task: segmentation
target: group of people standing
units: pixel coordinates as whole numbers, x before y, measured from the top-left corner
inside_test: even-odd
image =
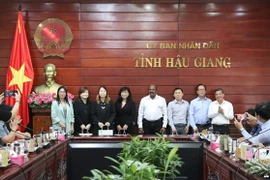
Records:
[[[141,99],[137,115],[136,105],[132,98],[132,94],[130,88],[125,86],[120,88],[117,99],[114,104],[105,86],[100,86],[95,100],[90,101],[88,87],[81,87],[78,92],[78,98],[73,102],[68,99],[68,92],[66,87],[56,83],[54,79],[56,75],[56,67],[52,64],[47,64],[44,68],[45,83],[35,88],[35,93],[56,92],[57,96],[56,101],[53,102],[51,108],[51,116],[54,129],[71,134],[78,134],[84,132],[89,132],[97,135],[99,129],[112,129],[117,133],[127,133],[132,135],[137,133],[146,134],[166,133],[181,134],[190,134],[203,131],[213,126],[213,133],[224,134],[229,134],[229,128],[230,120],[235,118],[232,104],[224,99],[225,94],[222,88],[215,89],[215,96],[216,100],[214,101],[206,97],[206,86],[203,84],[197,84],[196,89],[197,97],[189,102],[183,99],[184,91],[179,86],[173,90],[174,101],[173,99],[167,106],[166,99],[157,94],[157,85],[150,85],[148,90],[149,94]],[[270,144],[270,102],[263,102],[257,104],[252,113],[246,112],[246,119],[248,124],[253,127],[252,132],[248,133],[243,126],[242,121],[235,119],[235,126],[241,131],[243,138],[255,143]],[[13,97],[16,101],[13,107],[2,103],[5,99],[3,92],[0,96],[0,145],[11,142],[16,138],[20,138],[31,137],[29,133],[24,133],[17,130],[22,118],[17,115],[20,104],[20,92],[17,90]]]
[[[72,134],[77,134],[85,132],[89,132],[97,134],[99,129],[112,129],[119,132],[133,134],[132,129],[133,123],[136,117],[136,108],[135,103],[132,99],[132,95],[129,87],[122,87],[119,92],[117,100],[114,104],[110,97],[107,88],[104,86],[100,86],[95,100],[91,102],[89,98],[89,91],[86,86],[79,89],[78,97],[73,103],[67,99],[67,90],[65,86],[60,86],[57,91],[57,100],[52,103],[51,110],[51,115],[54,129],[57,130]]]
[[[215,90],[216,101],[213,101],[206,97],[206,86],[203,84],[198,84],[196,88],[197,98],[193,99],[190,103],[183,99],[184,93],[183,89],[178,87],[174,89],[173,94],[175,99],[167,104],[165,99],[157,94],[157,87],[154,85],[150,85],[149,90],[149,95],[143,98],[140,103],[138,113],[138,121],[139,133],[152,134],[169,132],[166,131],[167,123],[169,123],[170,131],[169,133],[178,134],[186,134],[196,132],[200,132],[205,129],[209,129],[212,124],[214,133],[229,134],[229,128],[228,126],[231,118],[232,120],[234,116],[232,104],[224,99],[224,90],[220,88]]]
[[[60,131],[65,132],[71,134],[77,134],[83,132],[89,132],[97,134],[99,129],[114,129],[119,132],[125,133],[134,134],[131,127],[135,121],[136,115],[136,107],[134,102],[132,99],[132,95],[130,89],[127,87],[122,87],[119,92],[117,100],[114,104],[110,97],[107,88],[104,86],[100,86],[95,100],[90,101],[89,96],[89,91],[87,87],[80,87],[78,93],[78,98],[73,102],[68,99],[68,92],[66,87],[59,84],[55,82],[56,73],[56,69],[55,65],[49,63],[44,66],[44,71],[45,83],[35,87],[35,91],[37,94],[44,93],[56,93],[57,96],[56,101],[53,102],[51,108],[51,116],[54,129]]]
[[[233,108],[232,104],[224,99],[224,90],[220,88],[215,90],[216,101],[212,101],[206,97],[206,86],[200,83],[196,88],[198,97],[190,102],[183,99],[184,91],[178,87],[174,89],[173,94],[175,99],[167,104],[165,99],[157,94],[157,85],[149,85],[149,94],[141,99],[138,110],[138,117],[135,103],[132,98],[132,94],[130,88],[125,86],[120,89],[118,95],[117,100],[113,103],[105,86],[100,86],[95,100],[91,102],[89,98],[89,91],[86,86],[79,89],[78,98],[73,103],[67,99],[67,90],[65,86],[60,86],[57,91],[57,100],[52,103],[51,110],[51,115],[54,129],[72,134],[77,134],[83,132],[89,132],[97,134],[99,129],[112,129],[117,133],[138,134],[136,133],[146,134],[167,133],[184,134],[201,131],[209,128],[212,123],[214,132],[222,134],[229,134],[229,127],[230,119],[234,118]],[[138,131],[135,125],[137,119]],[[167,127],[169,124],[169,131]]]

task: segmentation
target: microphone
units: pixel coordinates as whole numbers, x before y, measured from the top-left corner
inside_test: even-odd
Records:
[[[29,130],[33,132],[34,132],[34,130],[23,125],[19,123],[17,125]],[[40,147],[36,147],[35,151],[38,155],[41,151],[41,148]],[[23,134],[16,132],[18,134],[23,136],[27,138],[29,138],[29,137]],[[50,147],[50,145],[46,145],[46,147]],[[38,141],[36,140],[35,140],[36,142]]]
[[[33,132],[34,132],[34,130],[25,126],[20,123],[19,123],[16,125],[23,127],[25,129],[27,129]]]

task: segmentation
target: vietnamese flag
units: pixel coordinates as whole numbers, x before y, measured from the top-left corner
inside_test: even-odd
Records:
[[[21,125],[27,126],[29,120],[29,116],[28,105],[27,100],[32,88],[34,76],[34,74],[30,54],[25,31],[23,19],[21,10],[19,9],[18,16],[13,44],[12,50],[11,52],[9,66],[7,71],[6,86],[6,90],[14,90],[18,89],[21,94],[21,99],[19,113],[18,113],[22,118]],[[6,98],[6,103],[10,105],[15,105],[15,98],[11,97]],[[20,130],[22,131],[25,129],[20,126]]]

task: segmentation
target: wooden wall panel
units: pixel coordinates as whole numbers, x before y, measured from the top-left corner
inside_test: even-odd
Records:
[[[122,69],[108,68],[101,70],[99,69],[101,68],[85,68],[79,71],[82,73],[79,75],[88,77],[89,76],[94,76],[99,73],[99,76],[105,76],[103,77],[112,76],[123,76],[123,74],[127,77],[132,77],[134,76],[139,77],[152,76],[156,76],[162,74],[166,74],[166,76],[178,76],[176,75],[185,76],[206,76],[210,73],[205,70],[205,69],[201,68],[197,69],[191,68],[186,68],[181,70],[181,72],[175,68],[172,68],[169,72],[167,68],[154,68],[150,70],[146,68],[144,68],[140,69],[140,73],[138,75],[138,70],[136,69]],[[232,76],[236,77],[245,75],[246,76],[253,76],[255,79],[258,73],[259,73],[264,76],[270,76],[270,71],[267,69],[257,69],[253,68],[241,69],[236,69],[232,72],[233,73],[228,75],[228,73],[226,69],[218,69],[214,68],[210,71],[216,74],[219,74],[219,76]]]
[[[245,21],[247,20],[252,21],[260,20],[258,21],[268,20],[268,15],[269,11],[255,12],[247,12],[243,11],[237,12],[206,12],[208,13],[196,11],[192,12],[184,12],[180,10],[179,14],[178,12],[171,12],[163,13],[159,16],[152,12],[146,13],[142,12],[138,14],[139,13],[129,13],[129,16],[126,16],[126,13],[119,13],[115,14],[115,13],[104,12],[100,13],[96,12],[90,13],[92,14],[81,12],[81,21],[101,22],[99,23],[106,22],[118,22],[119,20],[123,21],[142,22],[157,22],[161,20],[169,22],[174,22],[178,20],[182,22],[191,23],[195,22],[224,21],[228,23],[230,22]]]
[[[84,39],[89,39],[94,40],[98,39],[109,40],[135,40],[133,39],[140,40],[149,40],[153,39],[158,40],[173,40],[177,39],[177,31],[159,32],[161,31],[156,32],[154,31],[150,32],[145,31],[141,31],[133,32],[135,31],[130,32],[116,31],[92,31],[82,31],[81,34],[81,38]]]
[[[181,0],[179,5],[177,0],[132,0],[127,3],[123,0],[90,0],[42,0],[38,1],[30,0],[6,0],[0,11],[0,92],[5,89],[5,77],[8,66],[18,12],[17,8],[21,3],[23,10],[23,14],[29,47],[35,74],[34,86],[44,83],[43,68],[48,62],[56,65],[57,69],[56,81],[67,86],[70,92],[76,95],[80,86],[89,86],[91,99],[95,98],[99,85],[106,85],[113,100],[117,97],[119,88],[125,85],[130,86],[137,105],[142,97],[147,94],[148,84],[157,84],[159,94],[165,97],[167,101],[173,100],[172,91],[176,86],[182,87],[185,94],[184,98],[189,101],[197,96],[193,89],[199,82],[207,85],[208,98],[214,99],[214,89],[218,87],[224,88],[227,99],[233,103],[235,112],[240,113],[260,102],[270,100],[270,65],[269,61],[270,53],[270,2],[266,0],[255,1],[251,0],[240,0],[236,2],[232,0]],[[62,19],[70,26],[74,39],[69,50],[65,55],[64,59],[51,57],[43,59],[35,44],[33,35],[39,23],[46,19],[52,17]],[[202,43],[212,41],[220,43],[220,49],[173,49],[147,48],[147,43],[167,43],[192,42]],[[193,62],[196,57],[214,58],[219,57],[231,57],[231,68],[209,68],[195,67]],[[135,68],[134,57],[140,57],[142,52],[145,57],[161,57],[163,63],[161,68]],[[165,57],[177,57],[177,55],[190,58],[189,68],[165,68]]]
[[[81,25],[80,29],[83,31],[86,30],[93,30],[106,31],[110,30],[115,31],[122,31],[135,30],[146,31],[157,30],[161,31],[172,30],[177,30],[177,23],[175,22],[133,22],[132,24],[129,22],[83,22],[79,25]]]
[[[133,39],[140,40],[167,40],[167,41],[174,40],[178,38],[177,32],[172,30],[167,32],[159,31],[138,31],[134,32],[134,31],[129,32],[117,31],[81,31],[81,39],[102,40],[100,39],[107,40],[135,40]],[[236,32],[230,31],[213,31],[215,30],[207,31],[179,31],[179,40],[183,41],[184,40],[188,41],[189,40],[196,40],[214,40],[219,41],[217,40],[240,39],[267,39],[269,38],[268,34],[269,30],[261,30],[263,31],[255,30],[244,30],[243,31],[239,30],[235,31]]]
[[[82,12],[86,11],[87,12],[129,12],[127,13],[134,12],[140,12],[138,13],[145,12],[163,12],[161,13],[168,12],[177,12],[178,8],[178,5],[176,4],[168,4],[170,5],[164,4],[149,4],[146,0],[145,2],[144,0],[145,4],[110,4],[109,6],[106,4],[82,4],[81,9]]]
[[[81,48],[86,49],[124,49],[122,48],[129,49],[144,49],[146,48],[146,44],[150,42],[149,41],[145,41],[131,40],[127,41],[121,40],[80,40],[80,42]],[[231,39],[228,39],[224,40],[219,40],[219,42],[222,46],[220,47],[223,49],[240,49],[238,48],[245,49],[267,49],[270,45],[270,41],[266,39],[247,39],[243,40]],[[158,40],[160,41],[152,40],[151,39],[151,43],[165,43],[169,42],[165,40]],[[77,47],[77,41],[73,41],[72,46]],[[196,42],[201,43],[205,42],[206,41],[200,40],[196,40]],[[170,43],[177,43],[177,41],[173,40],[175,41],[170,41]],[[152,48],[155,49],[159,49],[157,48]],[[1,43],[0,46],[1,48]]]
[[[35,2],[37,1],[31,0],[26,0],[22,1],[18,0],[3,0],[2,3],[6,3],[2,6],[1,11],[2,12],[17,12],[18,8],[20,4],[21,6],[22,4],[22,10],[29,13],[29,12],[33,13],[34,12],[41,12],[45,13],[49,12],[53,13],[58,12],[73,12],[78,13],[76,12],[80,11],[80,4],[76,3],[73,3],[76,1],[69,1],[72,3],[68,3],[68,1],[65,1],[65,3],[61,3],[61,0],[53,1],[45,3],[41,1]],[[15,16],[17,17],[17,13],[16,14]],[[23,2],[23,4],[20,3]]]
[[[23,14],[24,20],[25,21],[28,19],[34,21],[40,21],[37,25],[44,20],[52,17],[50,12],[46,12],[42,13],[38,12],[34,12],[28,13],[30,12],[25,12],[21,14]],[[79,17],[78,13],[68,12],[62,13],[64,12],[60,12],[57,14],[57,18],[61,19],[65,19],[66,22],[73,21],[78,21]],[[0,13],[0,20],[10,21],[14,21],[14,17],[17,18],[18,11],[14,12],[4,12]],[[33,28],[36,29],[36,27]],[[7,17],[9,18],[4,18]]]
[[[139,22],[143,21],[152,22],[163,20],[164,21],[170,22],[174,21],[173,22],[177,21],[177,13],[166,13],[158,15],[159,14],[149,13],[145,13],[141,12],[143,13],[128,13],[128,15],[127,17],[127,13],[114,13],[116,14],[110,13],[81,13],[81,21],[97,21],[104,22],[102,21],[109,22],[124,21],[131,22],[135,21]]]
[[[138,51],[138,49],[130,49],[128,50],[124,49],[120,50],[116,49],[109,50],[111,49],[95,49],[91,50],[83,49],[80,51],[83,58],[90,58],[92,59],[99,58],[118,57],[116,58],[133,57],[140,57],[140,55]],[[269,50],[265,49],[227,49],[221,51],[226,55],[225,57],[231,57],[232,60],[244,57],[240,54],[244,54],[247,56],[251,58],[260,58],[269,57],[270,55],[270,54]],[[181,50],[178,52],[180,52],[182,57],[190,57],[190,59],[198,57],[209,57],[207,58],[214,57],[224,57],[220,54],[220,50],[206,50],[208,51],[202,50],[191,51],[189,50]],[[178,53],[177,50],[174,50],[170,49],[165,51],[163,50],[156,50],[149,49],[145,50],[140,50],[144,52],[144,56],[147,57],[159,57],[163,58],[168,57],[176,57],[177,53]],[[77,54],[74,51],[74,55],[72,53],[71,57],[75,55]]]

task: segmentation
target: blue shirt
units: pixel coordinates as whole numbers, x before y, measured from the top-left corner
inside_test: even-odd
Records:
[[[201,124],[201,125],[205,124],[210,123],[210,119],[208,117],[208,111],[209,105],[213,101],[205,97],[204,99],[201,99],[198,97],[196,98],[190,102],[189,113],[189,123],[192,127],[193,129],[197,129],[196,124]]]
[[[2,145],[3,147],[4,143],[2,142],[2,138],[8,135],[9,131],[7,128],[8,127],[4,124],[6,123],[0,120],[0,145]]]
[[[250,133],[252,136],[257,136],[262,129],[261,130],[261,125],[258,120],[258,124],[254,127],[252,129]]]
[[[172,100],[168,105],[167,111],[168,113],[168,118],[169,124],[173,130],[174,128],[175,130],[175,124],[187,124],[187,120],[189,107],[189,103],[187,101],[183,100],[181,102],[177,102],[177,100]]]
[[[245,139],[249,139],[247,140],[253,143],[261,143],[265,146],[266,146],[270,145],[270,120],[266,121],[263,125],[262,123],[261,129],[262,129],[258,135],[252,137],[245,129],[241,132]]]

